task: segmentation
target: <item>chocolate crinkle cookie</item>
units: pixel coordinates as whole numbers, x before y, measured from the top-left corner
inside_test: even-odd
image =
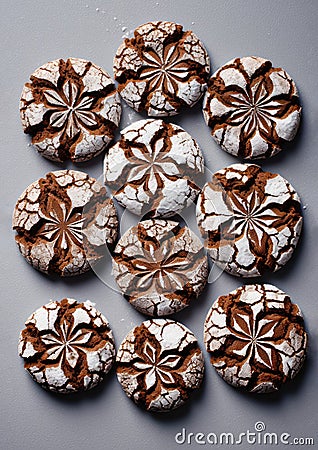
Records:
[[[105,245],[112,245],[116,241],[118,230],[118,222],[117,213],[112,200],[106,197],[106,188],[85,173],[71,170],[62,170],[50,173],[31,184],[22,194],[17,201],[13,215],[13,228],[17,233],[15,238],[21,253],[33,267],[48,274],[57,274],[61,276],[78,275],[85,272],[105,255]]]
[[[114,61],[114,69],[115,79],[119,83],[118,90],[122,98],[133,108],[138,111],[146,110],[149,116],[163,117],[178,114],[183,107],[192,107],[200,99],[204,92],[210,71],[209,57],[202,43],[192,31],[183,31],[182,26],[172,22],[161,22],[150,22],[140,26],[134,31],[134,38],[125,40],[118,49]]]
[[[105,184],[110,187],[116,200],[134,214],[152,217],[169,217],[181,212],[185,208],[191,205],[195,201],[200,190],[198,186],[198,178],[204,171],[204,161],[202,153],[196,141],[184,130],[180,127],[171,123],[167,124],[161,120],[148,119],[138,121],[125,128],[121,133],[121,140],[111,147],[105,158],[104,167]]]
[[[221,145],[222,149],[233,155],[248,159],[271,157],[279,152],[287,141],[291,141],[295,137],[300,121],[301,110],[297,88],[290,76],[282,68],[273,68],[271,61],[258,57],[234,58],[215,72],[209,81],[203,104],[203,112],[206,123],[212,129],[211,133],[216,142]]]
[[[204,359],[196,338],[190,330],[180,323],[167,319],[153,319],[144,322],[130,331],[118,349],[116,360],[117,364],[117,377],[125,393],[138,405],[149,411],[158,412],[168,412],[181,406],[188,400],[191,393],[200,387],[204,372]]]
[[[24,360],[25,368],[36,382],[46,389],[61,394],[65,394],[88,390],[99,384],[111,368],[115,357],[115,352],[113,336],[107,320],[103,314],[98,311],[90,301],[79,303],[72,299],[66,298],[60,301],[52,301],[36,310],[27,320],[25,324],[26,328],[20,333],[19,354]]]
[[[220,376],[228,383],[235,387],[241,388],[246,391],[258,393],[266,393],[279,390],[283,384],[295,377],[303,365],[306,353],[307,337],[301,312],[298,306],[292,302],[289,296],[274,286],[267,284],[262,285],[248,285],[237,289],[227,295],[220,296],[214,304],[207,315],[204,327],[204,339],[206,347],[211,357],[211,362]]]
[[[22,93],[20,103],[20,113],[24,132],[32,136],[32,143],[41,155],[51,160],[60,162],[69,159],[75,162],[81,162],[86,161],[100,154],[109,144],[120,121],[121,111],[120,100],[113,81],[107,72],[91,62],[77,58],[69,58],[66,60],[60,59],[45,64],[36,70],[30,77],[30,81],[25,84]]]
[[[113,274],[118,285],[130,304],[142,313],[153,316],[161,316],[174,313],[186,307],[196,300],[205,287],[208,276],[208,264],[206,252],[199,238],[187,227],[181,227],[178,222],[154,219],[141,221],[137,226],[131,227],[122,237],[116,246],[113,257]]]
[[[214,174],[211,182],[206,183],[199,196],[197,206],[197,221],[209,254],[214,262],[220,267],[233,275],[245,277],[254,277],[277,271],[286,264],[291,257],[298,242],[302,227],[302,219],[300,199],[293,187],[281,175],[264,171],[259,166],[252,164],[236,164],[218,171]]]

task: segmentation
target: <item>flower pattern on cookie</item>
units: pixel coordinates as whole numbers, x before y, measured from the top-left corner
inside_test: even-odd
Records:
[[[67,298],[58,301],[52,301],[36,310],[25,322],[26,328],[20,333],[19,354],[24,360],[24,367],[29,372],[33,379],[46,389],[63,394],[87,390],[92,388],[101,382],[109,371],[115,359],[115,352],[113,336],[107,320],[103,314],[99,312],[89,300],[80,303],[73,299]]]
[[[48,346],[48,350],[46,351],[47,357],[46,359],[62,363],[65,358],[69,365],[74,368],[76,365],[80,355],[80,351],[84,351],[90,340],[93,335],[90,331],[79,329],[74,333],[72,327],[63,321],[60,325],[59,330],[54,329],[51,333],[45,334],[42,338],[42,342]]]
[[[158,381],[164,384],[170,385],[175,382],[173,376],[172,370],[176,368],[181,359],[181,357],[177,355],[168,355],[164,358],[160,358],[159,352],[148,342],[146,342],[142,353],[142,359],[134,361],[134,367],[145,374],[145,381],[146,389],[148,390],[155,386]]]
[[[273,68],[270,61],[256,57],[247,57],[233,60],[221,67],[209,80],[208,87],[204,100],[203,111],[206,122],[212,130],[212,135],[224,150],[234,155],[248,159],[270,157],[279,152],[286,141],[291,141],[294,137],[299,126],[301,109],[299,102],[297,89],[294,82],[284,70],[279,68]]]
[[[165,151],[163,139],[159,139],[155,144],[154,148],[148,147],[143,148],[131,147],[131,156],[129,161],[131,168],[127,178],[127,183],[140,183],[144,184],[145,192],[148,192],[151,196],[156,194],[161,189],[164,187],[166,181],[172,180],[174,181],[177,176],[180,176],[180,171],[175,160],[170,157],[169,152]]]
[[[115,249],[113,263],[113,274],[118,285],[128,301],[137,309],[145,314],[156,316],[171,314],[186,307],[190,302],[197,298],[202,291],[207,281],[208,266],[206,253],[200,241],[194,233],[187,227],[180,227],[177,222],[152,219],[140,222],[137,226],[131,228],[122,236]]]
[[[298,306],[292,303],[289,296],[272,285],[265,284],[263,285],[247,285],[218,298],[209,311],[204,324],[204,340],[206,347],[210,354],[212,364],[223,379],[230,384],[248,391],[259,393],[269,392],[277,390],[286,382],[295,377],[303,365],[306,353],[307,337],[301,312]]]
[[[275,101],[266,89],[265,81],[261,79],[258,83],[252,86],[251,89],[246,92],[238,93],[234,92],[229,95],[229,100],[228,105],[231,110],[228,117],[229,122],[233,125],[242,125],[242,133],[244,133],[246,139],[252,138],[255,134],[257,132],[266,139],[271,133],[271,129],[274,125],[274,120],[275,116],[282,116],[287,107],[288,100]],[[279,74],[280,77],[286,79],[286,76]]]
[[[80,95],[79,87],[72,81],[68,81],[63,86],[62,92],[60,93],[56,90],[48,90],[44,91],[44,95],[47,101],[47,105],[52,111],[50,118],[50,124],[54,127],[64,130],[67,135],[72,139],[79,132],[81,127],[86,128],[97,125],[97,121],[95,115],[91,110],[95,100],[93,97],[83,96]]]
[[[130,331],[120,346],[117,353],[117,377],[125,393],[138,405],[150,411],[170,411],[180,406],[187,401],[191,392],[199,387],[203,378],[204,366],[203,356],[193,333],[180,323],[167,319],[152,319],[144,322]]]
[[[231,239],[230,235],[234,234],[236,240],[243,239],[249,240],[254,243],[254,247],[260,249],[263,244],[271,239],[272,231],[276,224],[280,220],[284,223],[285,212],[277,209],[273,212],[273,205],[269,204],[265,196],[261,202],[260,197],[256,191],[252,191],[245,199],[233,192],[228,192],[229,213],[228,216],[228,228],[224,229],[223,239]]]
[[[24,132],[31,135],[33,145],[41,155],[51,160],[61,162],[70,159],[75,162],[87,161],[101,153],[111,141],[114,135],[114,131],[119,124],[121,112],[120,99],[113,81],[105,71],[91,62],[77,58],[70,58],[52,61],[38,68],[30,77],[30,81],[25,84],[21,95],[20,106],[20,114]]]
[[[60,203],[55,200],[52,203],[53,209],[48,212],[48,217],[40,209],[39,216],[46,221],[39,232],[39,235],[44,237],[49,241],[53,242],[57,246],[63,249],[70,247],[72,243],[76,245],[81,245],[83,241],[82,227],[85,220],[80,213],[76,213],[70,208],[68,212],[66,203]]]
[[[244,311],[235,313],[232,318],[233,324],[231,328],[236,340],[234,341],[233,345],[234,349],[232,351],[237,355],[246,357],[247,362],[252,358],[270,368],[274,367],[273,366],[272,350],[273,351],[276,343],[272,340],[274,338],[275,328],[279,323],[275,320],[265,319],[258,320],[253,314],[254,310],[251,315],[245,314]]]
[[[252,164],[236,164],[216,172],[211,181],[204,186],[198,199],[197,208],[197,221],[202,235],[206,240],[205,244],[211,257],[216,264],[233,275],[248,277],[260,276],[264,273],[279,270],[290,259],[299,239],[302,225],[301,205],[299,197],[292,186],[280,175],[262,171],[260,167]]]
[[[153,90],[162,89],[173,94],[177,88],[177,84],[185,78],[188,77],[188,69],[184,64],[180,56],[178,48],[176,45],[171,45],[166,47],[160,52],[151,51],[143,53],[144,63],[144,67],[141,72],[140,76],[141,80],[145,78],[150,80],[150,85]]]
[[[168,233],[160,242],[159,246],[150,245],[147,249],[143,246],[139,254],[135,256],[132,264],[136,278],[136,290],[140,289],[145,290],[149,289],[158,290],[158,292],[170,292],[176,290],[182,290],[189,280],[188,273],[195,263],[196,257],[193,253],[187,252],[182,248],[176,253],[176,238],[174,234]]]
[[[138,111],[146,110],[149,116],[158,117],[171,116],[179,113],[185,107],[191,107],[198,102],[205,90],[210,68],[210,62],[207,52],[202,43],[192,31],[183,31],[182,26],[171,22],[161,22],[150,22],[140,26],[134,31],[134,38],[125,40],[116,53],[114,60],[114,69],[115,79],[119,83],[118,90],[122,98],[133,108]]]
[[[105,182],[111,189],[116,200],[133,213],[139,215],[149,215],[153,217],[168,217],[182,211],[194,202],[199,192],[198,177],[204,170],[204,164],[202,152],[193,138],[183,129],[173,124],[167,124],[160,120],[149,119],[139,121],[130,125],[121,132],[121,140],[111,147],[105,158],[104,165]]]
[[[49,173],[27,187],[18,200],[14,209],[12,225],[17,232],[16,239],[20,252],[33,267],[45,273],[63,276],[68,276],[80,274],[90,270],[91,266],[106,255],[105,244],[112,245],[117,237],[118,222],[117,213],[113,201],[107,197],[106,188],[85,173],[71,170],[62,170]]]

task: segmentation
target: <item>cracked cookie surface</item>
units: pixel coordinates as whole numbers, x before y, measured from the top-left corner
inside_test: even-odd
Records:
[[[76,58],[70,58],[65,61],[61,59],[50,62],[37,69],[30,77],[30,81],[25,84],[21,95],[20,106],[20,114],[24,132],[32,136],[32,143],[41,155],[51,160],[60,162],[70,159],[75,162],[81,162],[86,161],[100,154],[109,144],[120,121],[121,111],[120,99],[112,79],[103,69],[88,61]]]
[[[20,333],[19,354],[24,360],[24,367],[29,372],[33,379],[45,389],[59,393],[64,394],[87,390],[94,387],[102,381],[111,368],[115,358],[115,352],[113,336],[107,320],[103,314],[98,311],[90,301],[79,303],[73,299],[66,298],[60,301],[52,301],[38,309],[28,318],[25,324],[26,328]]]
[[[161,120],[148,119],[135,122],[121,132],[121,140],[113,146],[105,157],[104,170],[105,184],[110,187],[116,200],[123,206],[135,214],[140,215],[148,214],[153,217],[167,217],[177,214],[194,202],[200,190],[196,182],[199,175],[204,172],[204,160],[200,148],[193,138],[179,126],[172,124],[167,124]]]
[[[271,157],[279,152],[287,141],[291,141],[295,136],[299,126],[301,111],[297,89],[295,84],[288,74],[282,69],[272,67],[272,63],[265,59],[257,57],[245,57],[231,60],[214,73],[209,81],[203,104],[203,112],[206,123],[212,129],[211,134],[218,144],[227,152],[233,155],[248,159]]]
[[[63,276],[77,275],[90,270],[90,265],[104,257],[104,244],[113,245],[117,237],[118,222],[117,213],[112,200],[107,197],[106,188],[83,172],[68,170],[50,172],[49,174],[29,185],[19,198],[14,209],[12,225],[17,234],[15,238],[21,253],[33,267],[45,273]]]
[[[204,369],[204,359],[196,338],[190,330],[180,323],[167,319],[152,319],[144,322],[130,331],[118,349],[116,360],[117,364],[117,377],[125,393],[138,405],[150,411],[161,412],[168,412],[183,405],[188,399],[192,391],[199,388],[203,377]]]
[[[141,222],[127,231],[120,239],[115,249],[113,257],[113,274],[117,283],[125,297],[135,308],[144,314],[155,316],[161,316],[174,313],[186,307],[197,299],[206,284],[208,276],[208,264],[206,252],[199,238],[187,227],[180,227],[178,222],[154,219]]]
[[[204,186],[198,198],[197,209],[197,222],[209,254],[214,262],[224,270],[236,276],[253,277],[276,271],[286,264],[291,257],[299,239],[302,226],[301,206],[299,197],[292,186],[280,175],[263,171],[259,166],[252,164],[235,164],[219,171],[214,174],[212,180]]]
[[[210,354],[212,364],[218,373],[226,382],[249,392],[264,393],[276,391],[286,382],[294,378],[301,368],[305,359],[307,343],[307,337],[301,312],[298,306],[292,302],[289,296],[274,286],[267,284],[262,285],[250,285],[244,286],[224,296],[220,296],[209,311],[204,324],[204,340],[206,348]]]
[[[200,99],[204,92],[210,71],[210,63],[208,54],[202,43],[192,31],[183,31],[182,26],[172,22],[160,22],[148,22],[140,26],[134,31],[134,38],[125,40],[117,50],[114,60],[114,71],[115,79],[119,83],[118,90],[122,98],[133,108],[138,111],[146,110],[149,116],[161,117],[178,114],[185,107],[192,107]]]

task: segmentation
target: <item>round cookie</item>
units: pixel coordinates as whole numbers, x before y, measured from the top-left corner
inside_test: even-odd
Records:
[[[117,364],[117,377],[125,393],[138,405],[149,411],[160,412],[168,412],[181,406],[187,401],[192,391],[198,389],[202,381],[204,370],[204,359],[196,338],[190,330],[180,323],[166,319],[153,319],[144,322],[130,331],[118,349],[116,360]]]
[[[120,100],[113,81],[103,69],[88,61],[76,58],[70,58],[66,60],[60,59],[45,64],[36,70],[30,77],[30,81],[25,84],[21,95],[20,106],[20,114],[24,131],[32,136],[32,143],[41,155],[51,160],[60,162],[70,159],[75,162],[81,162],[86,161],[100,154],[112,140],[114,133],[120,122],[121,110]]]
[[[113,274],[120,289],[132,306],[142,313],[153,316],[160,316],[172,314],[184,308],[197,298],[204,288],[208,277],[208,263],[206,253],[198,237],[187,227],[181,227],[177,222],[153,219],[140,222],[137,226],[132,227],[122,236],[115,249],[113,257]]]
[[[204,340],[206,348],[211,357],[211,362],[220,376],[228,383],[234,386],[250,392],[261,393],[266,393],[278,390],[286,382],[294,378],[301,368],[305,359],[307,343],[307,336],[302,315],[298,306],[292,302],[289,296],[274,286],[268,284],[243,286],[224,296],[220,296],[209,311],[204,324]]]
[[[130,106],[139,112],[145,110],[149,116],[160,117],[178,114],[185,107],[191,107],[198,102],[205,90],[210,70],[210,63],[208,54],[202,43],[192,31],[183,31],[182,26],[172,22],[159,21],[146,23],[138,27],[134,32],[134,38],[125,40],[117,50],[114,60],[114,73],[120,95]]]
[[[203,112],[206,123],[212,129],[211,133],[216,142],[221,145],[222,149],[233,155],[248,159],[271,157],[281,151],[283,145],[295,137],[300,121],[301,109],[296,85],[287,73],[283,69],[272,67],[271,61],[258,57],[234,58],[215,72],[209,81],[203,104]]]
[[[194,202],[200,190],[195,181],[204,170],[204,161],[200,148],[193,138],[179,126],[165,123],[161,120],[148,119],[135,122],[121,132],[121,140],[113,146],[105,157],[104,170],[105,182],[112,190],[114,196],[119,203],[135,214],[140,215],[148,214],[153,217],[168,217],[180,212]]]
[[[299,239],[302,226],[301,206],[299,197],[292,186],[280,175],[263,171],[259,166],[252,164],[235,164],[219,171],[214,174],[212,180],[204,186],[198,199],[197,208],[197,221],[202,235],[206,240],[205,244],[212,259],[219,267],[236,276],[251,277],[260,276],[267,272],[275,272],[285,265],[291,257]]]
[[[68,170],[50,172],[49,174],[29,185],[19,198],[14,209],[12,226],[17,233],[15,238],[21,253],[33,267],[45,273],[63,276],[77,275],[90,270],[90,265],[103,258],[105,244],[113,245],[117,237],[118,222],[116,210],[112,200],[106,197],[106,188],[83,172]]]
[[[63,394],[85,391],[94,387],[102,381],[111,368],[115,358],[115,352],[113,336],[107,320],[104,315],[99,312],[89,300],[79,304],[75,299],[64,298],[60,301],[52,301],[36,310],[25,322],[26,328],[20,333],[19,354],[24,360],[24,366],[35,381],[48,390]]]

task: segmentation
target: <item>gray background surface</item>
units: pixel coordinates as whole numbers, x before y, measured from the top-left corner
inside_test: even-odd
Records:
[[[318,0],[286,1],[165,0],[151,1],[64,0],[22,1],[2,0],[0,8],[1,76],[1,178],[0,237],[1,253],[0,266],[1,294],[1,437],[0,448],[4,450],[83,449],[173,449],[181,447],[175,443],[175,434],[184,428],[189,432],[239,433],[254,429],[255,421],[264,421],[268,432],[289,433],[293,437],[314,437],[318,447],[317,425],[318,373],[317,353],[318,321],[317,294],[318,236],[317,185],[318,54],[317,46]],[[18,334],[29,314],[50,299],[60,299],[67,296],[80,300],[91,299],[108,318],[114,331],[117,346],[132,327],[140,323],[145,318],[131,308],[121,296],[108,287],[94,273],[75,279],[53,280],[35,271],[19,254],[11,227],[11,215],[16,199],[29,184],[47,172],[62,167],[41,157],[28,145],[29,139],[23,134],[18,113],[19,96],[23,85],[35,68],[52,59],[76,56],[91,60],[112,73],[112,59],[124,33],[149,20],[173,20],[194,31],[204,42],[211,57],[213,71],[233,57],[255,55],[270,58],[276,66],[283,67],[294,79],[299,89],[303,108],[303,118],[297,138],[283,153],[262,164],[264,168],[281,174],[292,183],[302,198],[305,222],[304,231],[295,256],[285,269],[261,281],[270,282],[289,293],[302,308],[310,337],[309,355],[305,368],[297,380],[277,395],[255,397],[240,393],[223,382],[209,364],[206,352],[206,375],[202,388],[187,406],[169,415],[157,416],[142,411],[124,395],[113,370],[101,388],[81,396],[60,398],[41,389],[23,369],[23,363],[17,354]],[[202,332],[204,319],[209,308],[218,295],[224,294],[241,285],[243,281],[224,273],[209,286],[196,304],[175,316],[196,334],[203,349]],[[170,120],[185,128],[201,145],[209,170],[214,171],[237,161],[216,147],[204,123],[199,106],[192,111]],[[102,173],[102,157],[76,167],[98,178]],[[121,128],[140,117],[124,106]],[[184,447],[203,447],[193,443]],[[63,167],[75,168],[70,162]],[[256,444],[252,448],[264,448]],[[281,444],[275,448],[287,448]]]

